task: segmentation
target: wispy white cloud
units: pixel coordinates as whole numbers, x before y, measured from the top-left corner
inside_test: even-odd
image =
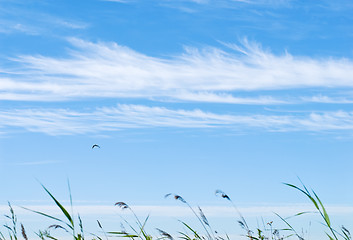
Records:
[[[200,4],[204,4],[209,3],[209,0],[190,0],[188,1]]]
[[[201,49],[187,48],[184,54],[170,58],[159,58],[146,55],[115,43],[94,43],[76,39],[69,39],[74,47],[66,58],[58,58],[36,55],[25,55],[12,59],[13,69],[3,69],[0,85],[0,99],[7,100],[39,100],[44,101],[63,100],[94,97],[99,98],[130,98],[137,97],[158,99],[167,97],[172,99],[225,102],[255,104],[266,97],[248,98],[243,99],[232,96],[232,92],[237,91],[247,92],[251,91],[282,90],[306,88],[353,88],[353,61],[346,59],[335,59],[331,58],[319,59],[292,56],[288,53],[281,55],[276,55],[256,44],[244,41],[242,46],[227,44],[229,51],[213,48]],[[287,102],[276,98],[267,97],[268,104]]]
[[[52,160],[48,160],[46,161],[32,161],[22,162],[14,163],[14,165],[25,166],[43,165],[53,164],[60,163],[60,161]]]
[[[77,21],[60,18],[57,17],[47,17],[47,21],[48,19],[49,18],[50,18],[50,21],[57,25],[61,26],[65,28],[76,29],[86,29],[89,25],[90,24],[81,21]]]
[[[39,21],[33,22],[26,20],[18,20],[12,19],[14,20],[1,19],[0,26],[0,33],[8,34],[17,33],[22,33],[28,35],[36,35],[47,34],[51,32],[54,26],[59,29],[73,29],[75,30],[88,28],[89,24],[83,22],[66,20],[60,18],[56,18],[51,16],[41,16]]]
[[[89,24],[79,20],[72,18],[63,17],[54,12],[50,13],[43,11],[45,10],[34,9],[30,2],[11,1],[7,1],[4,5],[0,7],[0,33],[8,34],[17,33],[21,33],[29,35],[46,35],[53,34],[53,29],[57,30],[69,30],[73,29],[75,30],[88,28]],[[45,4],[44,9],[50,5]]]
[[[103,0],[101,1],[112,2],[116,2],[123,3],[132,2],[132,0],[128,1],[130,0]]]
[[[174,98],[184,101],[205,102],[220,103],[243,104],[261,105],[282,104],[288,104],[293,103],[293,100],[280,99],[270,96],[248,97],[236,97],[231,94],[225,93],[202,92],[178,91],[180,92],[175,93]]]
[[[217,5],[218,3],[218,7],[220,7],[229,6],[230,4],[241,3],[255,4],[262,5],[267,4],[271,6],[276,5],[274,6],[283,5],[287,5],[294,0],[181,0],[183,1],[178,0],[180,1],[175,1],[173,2],[175,3],[186,2],[190,2],[200,4],[208,4]],[[107,0],[110,1],[121,1],[119,0]],[[164,0],[168,2],[172,2],[174,1],[167,0]],[[224,5],[227,4],[229,5]]]
[[[322,103],[342,104],[349,104],[353,103],[353,99],[345,97],[333,97],[322,95],[313,95],[315,96],[307,97],[303,97],[301,98],[303,102],[307,102]]]
[[[26,23],[21,22],[17,21],[11,21],[3,19],[1,19],[0,26],[0,33],[9,34],[13,33],[18,32],[30,35],[38,35],[40,31],[41,30],[37,27],[29,25]]]
[[[246,115],[234,114],[218,114],[197,109],[193,110],[174,109],[170,109],[162,107],[151,107],[140,105],[119,105],[116,107],[106,107],[98,108],[90,112],[76,111],[65,109],[26,109],[4,110],[0,111],[0,128],[13,127],[23,128],[29,131],[46,133],[52,135],[82,134],[91,133],[96,133],[108,131],[118,131],[123,129],[136,128],[166,127],[179,128],[192,128],[196,129],[209,128],[227,128],[236,131],[241,131],[247,129],[256,129],[266,131],[312,131],[310,132],[353,130],[353,112],[348,112],[344,111],[282,114],[273,115],[259,114],[250,114]]]
[[[252,6],[259,6],[268,8],[279,7],[288,7],[292,6],[292,4],[293,0],[165,0],[159,2],[166,3],[168,4],[163,4],[163,6],[172,7],[172,8],[176,8],[183,11],[185,6],[190,3],[193,3],[214,8],[230,8],[235,9],[233,8],[239,7],[240,4],[246,4]],[[193,8],[190,12],[194,12],[197,11],[197,8]]]

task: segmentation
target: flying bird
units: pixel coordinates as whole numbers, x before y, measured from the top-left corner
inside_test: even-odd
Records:
[[[95,143],[92,147],[92,149],[96,147],[99,148],[100,148],[100,146],[96,144]]]

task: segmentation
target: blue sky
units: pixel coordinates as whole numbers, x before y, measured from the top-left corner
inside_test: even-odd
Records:
[[[298,176],[309,186],[315,189],[341,221],[338,225],[348,225],[348,217],[352,215],[353,119],[353,22],[351,1],[229,0],[177,0],[143,1],[136,0],[44,1],[1,1],[0,9],[0,165],[2,169],[0,205],[6,205],[8,200],[18,205],[36,204],[39,208],[51,203],[37,181],[44,184],[62,201],[67,200],[67,179],[71,181],[72,192],[77,205],[109,206],[120,200],[136,206],[180,206],[175,202],[163,198],[164,194],[171,192],[184,196],[192,205],[213,206],[226,206],[213,193],[220,188],[227,192],[239,206],[257,208],[264,205],[292,208],[292,204],[306,204],[307,200],[297,192],[284,186],[282,182],[299,183]],[[90,149],[93,144],[99,144],[101,148]]]

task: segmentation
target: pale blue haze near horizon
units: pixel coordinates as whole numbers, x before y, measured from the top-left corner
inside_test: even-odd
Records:
[[[69,179],[76,204],[111,205],[118,201],[124,201],[132,205],[177,206],[181,204],[163,197],[169,192],[180,194],[193,205],[217,206],[225,204],[213,195],[216,189],[223,189],[240,206],[307,204],[308,200],[298,192],[285,186],[284,182],[300,185],[299,178],[309,187],[314,189],[326,204],[346,209],[346,213],[337,224],[351,226],[353,202],[352,179],[353,160],[353,5],[352,1],[240,0],[154,0],[20,1],[4,1],[0,1],[0,127],[1,207],[9,201],[16,205],[43,205],[51,203],[39,183],[46,185],[59,200],[66,201],[68,195],[67,180]],[[101,148],[90,148],[97,143]]]

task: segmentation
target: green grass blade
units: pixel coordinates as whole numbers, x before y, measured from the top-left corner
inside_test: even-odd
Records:
[[[282,217],[278,214],[277,213],[273,213],[276,215],[291,229],[287,229],[289,230],[293,232],[294,232],[294,233],[299,239],[303,239],[296,231],[288,222],[289,221],[287,221]]]
[[[72,197],[71,188],[70,184],[69,179],[67,181],[69,193],[70,202],[71,212],[72,217],[73,215],[73,204]]]
[[[300,212],[294,215],[294,216],[298,216],[309,213],[313,213],[310,211],[303,211],[305,212]]]
[[[184,222],[181,222],[183,225],[187,227],[190,231],[194,233],[195,237],[199,238],[197,239],[202,239],[197,232]]]
[[[54,240],[59,240],[57,238],[50,236],[45,236],[48,238]]]
[[[117,232],[111,231],[113,232],[107,232],[108,234],[117,235],[122,235],[119,237],[122,237],[135,238],[139,237],[138,235],[130,234],[123,232]]]
[[[145,232],[144,228],[149,218],[149,215],[148,215],[143,223],[141,227],[139,237],[141,233],[142,233],[142,235],[146,238],[144,239],[149,239],[149,237],[147,233]]]
[[[306,191],[305,191],[302,189],[292,184],[284,183],[286,185],[290,187],[294,188],[298,190],[307,196],[312,202],[315,206],[317,210],[320,210],[319,206],[317,202],[315,200],[311,195],[310,192],[309,193],[305,187],[304,187]]]
[[[122,217],[121,217],[124,222],[130,227],[135,234],[139,234],[138,233],[135,229],[127,220]]]
[[[71,216],[68,212],[60,203],[49,191],[45,186],[41,184],[43,188],[54,201],[56,204],[60,209],[69,221],[72,227],[71,229],[74,230],[74,224],[73,220]]]
[[[185,240],[192,240],[186,233],[180,232],[178,233],[182,235],[182,237],[178,237]]]
[[[324,219],[328,226],[329,227],[331,227],[331,223],[327,212],[325,208],[320,199],[314,191],[313,192],[320,205],[324,215]]]
[[[331,237],[327,232],[326,234],[330,240],[336,240],[332,237]]]
[[[72,230],[73,230],[73,227],[71,225],[60,219],[44,213],[30,209],[23,207],[22,208],[24,209],[40,215],[44,216],[49,218],[60,222],[65,224],[66,225]]]

